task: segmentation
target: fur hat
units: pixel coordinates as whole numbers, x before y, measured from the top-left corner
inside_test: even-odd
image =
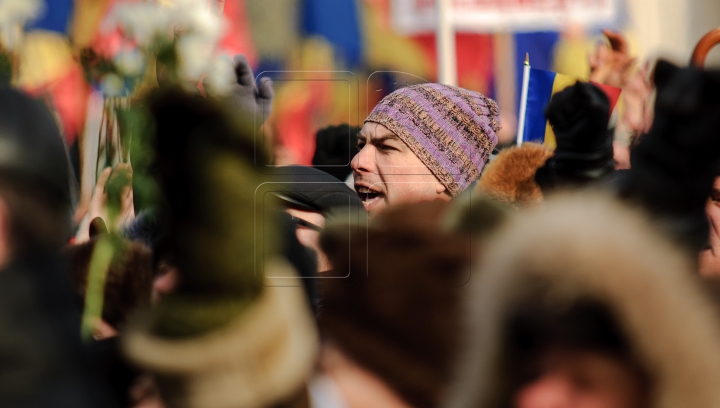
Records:
[[[523,207],[538,204],[542,201],[543,195],[534,178],[536,170],[544,164],[548,158],[552,156],[553,151],[543,145],[528,142],[519,146],[515,146],[502,150],[486,167],[478,183],[477,190],[483,192],[504,203],[519,207]]]
[[[257,299],[232,321],[221,328],[190,338],[168,338],[152,334],[153,321],[158,315],[151,312],[130,325],[123,337],[124,352],[131,362],[155,374],[164,400],[173,408],[202,408],[206,407],[225,408],[259,408],[273,406],[291,397],[303,387],[314,366],[318,343],[316,328],[300,283],[288,287],[266,286]],[[297,280],[291,267],[284,262],[275,260],[268,263],[268,273],[285,279],[286,284]]]
[[[455,196],[465,189],[479,177],[485,164],[498,141],[496,133],[500,130],[499,113],[497,103],[479,93],[461,88],[438,84],[422,84],[401,88],[387,96],[376,106],[365,121],[379,123],[398,136],[438,179],[447,189],[451,196]]]
[[[555,134],[557,145],[553,154],[536,172],[535,177],[538,184],[544,191],[568,185],[581,185],[605,176],[614,170],[613,147],[612,133],[608,132],[608,124],[610,117],[610,104],[607,95],[598,87],[590,83],[579,82],[566,88],[553,96],[545,111],[547,119]]]
[[[546,200],[541,211],[521,213],[501,231],[483,253],[487,255],[473,269],[474,277],[466,289],[464,322],[470,327],[465,348],[458,358],[457,380],[445,407],[456,408],[511,406],[517,383],[511,382],[521,367],[513,363],[512,336],[509,323],[521,308],[529,305],[555,311],[570,311],[590,302],[602,306],[603,312],[595,315],[595,321],[609,323],[596,326],[605,335],[614,333],[627,340],[629,354],[649,376],[650,407],[660,408],[681,407],[695,408],[717,406],[720,400],[720,326],[711,303],[694,278],[688,259],[641,216],[600,193],[562,196]],[[598,347],[613,346],[616,351],[624,346],[611,340],[598,343]],[[619,331],[607,330],[615,324]],[[577,332],[581,338],[588,333]]]

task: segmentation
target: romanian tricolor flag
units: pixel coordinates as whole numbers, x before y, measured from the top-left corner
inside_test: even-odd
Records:
[[[545,109],[554,94],[578,82],[577,78],[549,71],[531,68],[529,65],[525,65],[520,110],[517,143],[530,142],[542,143],[553,149],[556,145],[556,141],[554,133],[544,114]],[[592,82],[590,82],[605,92],[610,101],[610,109],[611,115],[614,110],[621,92],[619,88]]]

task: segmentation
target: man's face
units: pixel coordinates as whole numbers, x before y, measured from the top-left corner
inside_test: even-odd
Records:
[[[711,196],[708,200],[706,206],[706,213],[708,217],[710,226],[709,232],[710,236],[709,238],[710,248],[700,252],[699,259],[699,272],[701,276],[715,279],[720,278],[720,177],[715,179]]]
[[[320,247],[320,232],[325,225],[325,217],[321,214],[317,212],[289,208],[285,210],[296,222],[296,236],[300,244],[312,250],[316,257],[318,267],[317,272],[325,272],[332,269],[327,256]]]
[[[434,200],[439,199],[446,200],[450,199],[445,187],[407,146],[404,142],[384,126],[376,123],[368,122],[363,127],[358,136],[358,152],[351,162],[353,172],[355,189],[360,197],[366,210],[372,215],[378,213],[388,206],[400,203],[409,203]]]
[[[515,394],[514,408],[641,408],[646,407],[647,396],[640,375],[626,363],[608,355],[596,352],[568,351],[558,351],[547,354],[541,364],[539,375],[535,380],[526,385]]]

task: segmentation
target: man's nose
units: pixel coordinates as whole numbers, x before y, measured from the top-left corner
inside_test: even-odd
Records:
[[[532,383],[527,385],[516,395],[515,408],[570,408],[573,406],[572,387],[568,379],[563,376],[553,375],[545,375]]]
[[[351,162],[351,167],[353,171],[358,172],[374,172],[374,161],[373,163],[374,155],[371,151],[373,149],[368,145],[364,145],[353,158]]]

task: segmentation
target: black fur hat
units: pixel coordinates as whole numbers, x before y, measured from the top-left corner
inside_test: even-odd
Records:
[[[535,178],[543,191],[567,185],[582,185],[602,177],[613,171],[614,167],[612,144],[612,136],[608,131],[608,124],[610,116],[610,106],[609,99],[603,91],[594,85],[582,82],[576,83],[553,96],[545,111],[546,116],[555,133],[557,146],[553,155],[536,173]]]

